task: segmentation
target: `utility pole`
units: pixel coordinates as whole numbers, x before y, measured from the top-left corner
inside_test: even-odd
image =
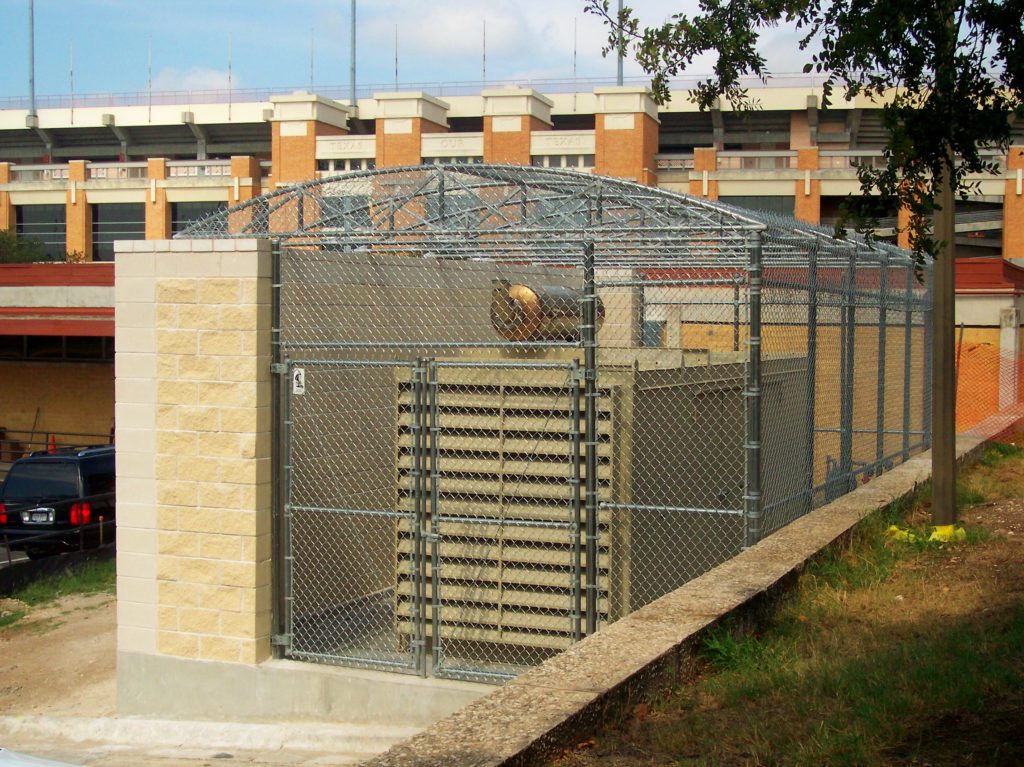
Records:
[[[356,0],[351,0],[351,21],[350,44],[350,104],[353,108],[357,106],[356,83]]]
[[[619,44],[617,56],[617,77],[616,81],[617,85],[622,86],[623,84],[623,53],[621,47],[623,40],[623,34],[620,26],[619,40]],[[618,16],[620,25],[623,11],[623,0],[618,0]]]
[[[28,28],[29,68],[29,112],[26,119],[27,127],[36,127],[38,123],[36,110],[35,83],[34,32],[34,0],[29,0]]]

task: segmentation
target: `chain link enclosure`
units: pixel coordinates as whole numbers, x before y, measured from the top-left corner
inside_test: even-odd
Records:
[[[481,681],[506,680],[710,569],[788,523],[928,446],[929,272],[916,270],[907,252],[883,244],[839,239],[821,228],[614,179],[544,168],[444,164],[355,173],[292,186],[197,222],[184,237],[266,237],[275,241],[274,323],[279,633],[287,657]]]

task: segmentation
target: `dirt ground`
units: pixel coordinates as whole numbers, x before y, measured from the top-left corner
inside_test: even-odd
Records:
[[[114,715],[116,706],[116,600],[111,594],[70,595],[48,605],[32,608],[11,599],[0,599],[0,614],[26,611],[26,617],[0,631],[0,715],[41,715],[97,717]]]

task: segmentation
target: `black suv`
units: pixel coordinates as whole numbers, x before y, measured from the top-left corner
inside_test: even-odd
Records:
[[[11,550],[22,551],[34,559],[62,552],[94,547],[103,542],[110,542],[114,539],[115,495],[115,455],[113,446],[61,449],[54,452],[42,451],[20,459],[13,463],[0,489],[0,543],[6,542]]]

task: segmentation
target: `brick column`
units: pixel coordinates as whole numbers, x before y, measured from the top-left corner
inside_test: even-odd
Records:
[[[897,237],[897,245],[902,248],[908,249],[911,247],[910,240],[910,233],[907,228],[910,224],[912,217],[911,210],[905,207],[901,207],[897,213],[897,226],[899,230]]]
[[[270,99],[274,107],[272,120],[272,174],[274,184],[287,184],[313,180],[316,176],[317,161],[316,154],[316,140],[318,136],[348,135],[348,109],[339,103],[310,93],[295,93],[287,96],[275,96]]]
[[[657,185],[655,156],[658,150],[659,120],[656,106],[649,91],[645,87],[624,86],[599,88],[594,90],[597,100],[595,119],[595,173],[626,178],[643,184]]]
[[[797,168],[801,174],[801,178],[796,182],[795,195],[795,218],[802,221],[813,224],[819,224],[821,215],[821,181],[818,177],[819,163],[819,151],[817,147],[811,148],[802,148],[797,151]]]
[[[147,175],[149,186],[147,190],[145,213],[145,236],[147,240],[158,240],[169,239],[172,233],[171,212],[171,206],[167,200],[167,194],[165,185],[161,183],[167,179],[167,161],[163,158],[151,158],[148,160]]]
[[[421,92],[375,93],[374,98],[377,103],[376,130],[376,164],[377,168],[417,165],[422,162],[421,141],[423,133],[448,133],[447,113],[450,107],[447,103]]]
[[[119,603],[124,597],[122,582],[131,596],[119,617],[119,657],[129,654],[254,664],[270,656],[271,582],[270,247],[266,240],[184,240],[120,244],[116,260],[117,428],[119,490],[126,507],[119,504],[119,528],[134,531],[118,541]]]
[[[552,129],[551,110],[553,102],[532,89],[508,88],[504,89],[485,89],[482,93],[484,101],[484,162],[506,164],[531,165],[531,136],[533,131],[547,131]]]
[[[1016,145],[1009,148],[1007,159],[1008,176],[1005,183],[1003,206],[1003,258],[1024,259],[1024,146]]]
[[[715,200],[719,199],[718,181],[710,177],[717,173],[717,150],[712,147],[702,147],[694,149],[694,168],[690,175],[689,186],[689,193],[694,196]]]
[[[229,191],[228,203],[230,208],[262,195],[260,162],[257,158],[250,156],[232,156],[230,169],[231,173],[231,187]],[[230,233],[239,233],[252,220],[252,211],[248,209],[229,214],[228,227]]]
[[[14,231],[16,228],[16,216],[14,207],[11,202],[10,193],[0,189],[0,230],[7,230]],[[9,163],[4,162],[0,162],[0,185],[11,184],[11,168]]]
[[[69,161],[68,177],[68,190],[66,196],[66,249],[69,261],[92,261],[92,211],[85,190],[80,187],[86,181],[87,171],[87,162],[80,160]]]

